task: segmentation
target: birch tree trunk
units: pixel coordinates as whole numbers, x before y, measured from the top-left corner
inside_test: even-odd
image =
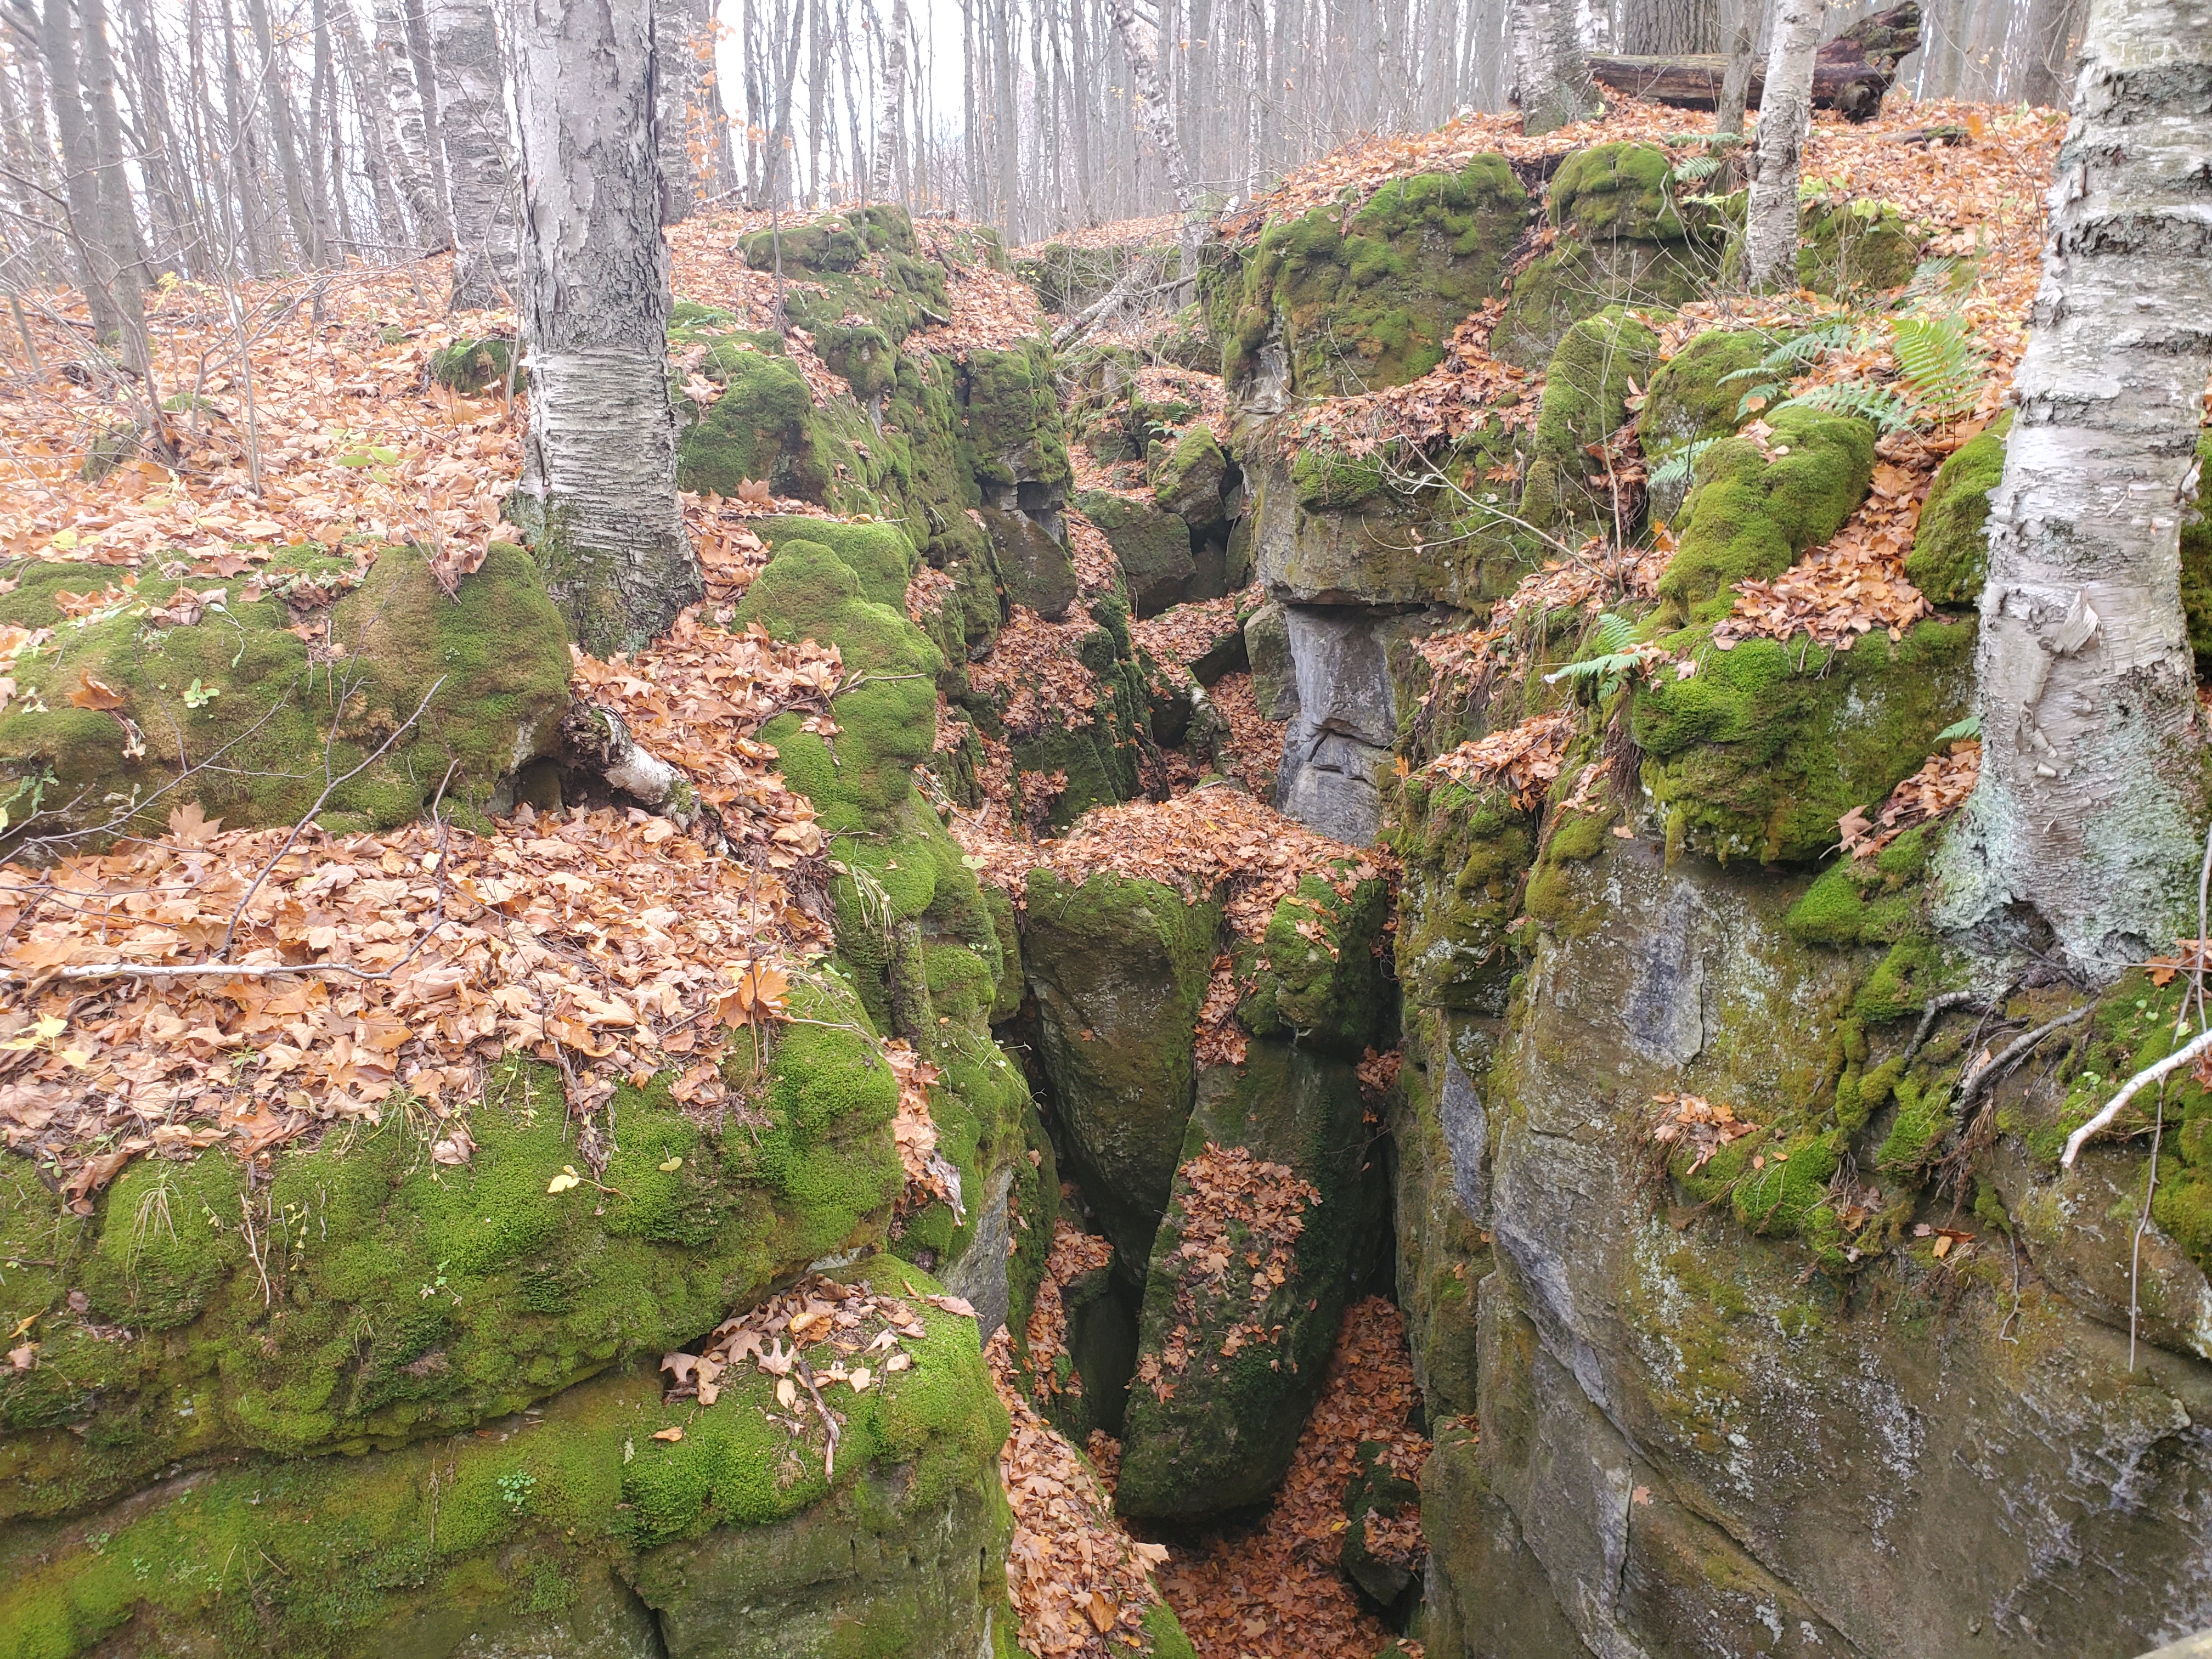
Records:
[[[1521,111],[1524,135],[1537,136],[1599,113],[1601,103],[1588,70],[1577,27],[1574,0],[1508,0],[1516,81],[1513,98]]]
[[[435,74],[439,120],[442,132],[454,249],[453,308],[483,308],[500,303],[501,287],[515,276],[516,254],[501,233],[501,208],[509,188],[508,134],[497,29],[489,0],[428,0],[425,12]]]
[[[662,222],[672,225],[684,222],[696,210],[699,200],[698,173],[690,149],[690,108],[701,77],[701,64],[692,42],[703,21],[692,0],[655,0],[655,34],[658,46],[657,112],[661,170],[665,197]]]
[[[894,0],[891,27],[884,38],[884,66],[874,146],[873,171],[869,188],[873,198],[889,204],[903,198],[897,161],[902,126],[902,114],[908,91],[908,59],[906,44],[908,21],[906,0]],[[773,179],[777,155],[772,152],[769,163]]]
[[[411,219],[416,244],[428,252],[449,246],[453,240],[450,216],[432,166],[433,144],[399,0],[373,0],[374,46],[390,121],[384,136],[388,163]]]
[[[1778,0],[1753,154],[1746,235],[1745,282],[1753,289],[1796,289],[1800,229],[1798,193],[1802,157],[1809,127],[1814,56],[1818,49],[1825,0]]]
[[[662,234],[653,0],[616,0],[580,7],[559,0],[526,0],[519,7],[524,233],[519,308],[528,361],[531,412],[523,490],[540,520],[538,556],[578,643],[601,656],[646,644],[704,590],[683,528],[675,486],[675,424],[667,392],[665,332],[672,301],[669,255]]]
[[[383,78],[372,70],[369,52],[361,34],[358,20],[350,0],[339,0],[337,18],[345,71],[362,131],[364,169],[369,177],[381,237],[392,254],[409,245],[410,233],[394,184],[396,152],[392,108],[386,100]]]
[[[246,9],[256,46],[259,100],[267,106],[289,219],[301,264],[310,267],[320,262],[321,253],[300,161],[292,106],[284,70],[286,59],[276,44],[267,0],[246,0]]]
[[[1105,0],[1105,8],[1128,65],[1145,131],[1159,151],[1182,225],[1180,276],[1186,282],[1195,277],[1200,225],[1196,203],[1187,162],[1162,82],[1158,60],[1157,32],[1139,20],[1133,0]]]
[[[2191,909],[2206,799],[2205,738],[2179,593],[2179,525],[2195,493],[2194,462],[2212,353],[2212,15],[2203,0],[2092,0],[2069,131],[2057,159],[2043,279],[2015,387],[2017,410],[1989,522],[1990,562],[1977,657],[1984,751],[1978,789],[1943,849],[1938,919],[1946,927],[2002,946],[2049,928],[2059,951],[2084,976],[2102,981],[2194,925]]]
[[[40,32],[40,44],[60,152],[69,242],[97,337],[112,342],[121,337],[122,320],[105,258],[100,204],[100,173],[91,124],[86,111],[68,0],[45,0]]]

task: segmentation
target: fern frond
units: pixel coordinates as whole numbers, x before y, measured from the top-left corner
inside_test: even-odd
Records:
[[[1677,163],[1673,169],[1673,177],[1679,180],[1692,180],[1710,178],[1718,172],[1722,166],[1721,158],[1706,155]]]
[[[1899,430],[1912,423],[1914,405],[1891,391],[1863,381],[1841,381],[1814,387],[1772,406],[1775,411],[1789,408],[1808,408],[1847,415],[1876,422],[1885,433]]]
[[[1954,419],[1972,407],[1986,370],[1987,358],[1959,319],[1949,316],[1899,318],[1893,326],[1893,348],[1901,379],[1923,411],[1940,422]]]
[[[1852,324],[1840,320],[1824,323],[1806,332],[1779,343],[1766,353],[1757,364],[1720,377],[1719,384],[1759,376],[1771,378],[1796,373],[1831,349],[1840,349],[1850,343],[1855,330]]]
[[[1647,475],[1647,488],[1652,489],[1671,489],[1678,483],[1686,484],[1698,459],[1718,439],[1705,438],[1694,441],[1663,456]]]

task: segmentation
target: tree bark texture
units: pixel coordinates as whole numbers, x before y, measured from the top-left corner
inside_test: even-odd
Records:
[[[669,254],[663,239],[652,0],[612,0],[586,8],[556,0],[529,0],[520,9],[524,251],[520,299],[532,402],[524,491],[540,510],[540,551],[553,592],[580,645],[600,656],[646,644],[703,592],[699,571],[684,536],[675,487],[676,428],[665,385],[665,331],[672,302]]]
[[[1814,64],[1825,7],[1824,0],[1778,0],[1774,33],[1763,86],[1752,163],[1746,234],[1746,278],[1751,288],[1796,288],[1800,228],[1798,191],[1802,152],[1809,128]]]
[[[1730,0],[1724,64],[1717,95],[1715,131],[1741,135],[1750,104],[1752,82],[1757,67],[1754,46],[1764,10],[1763,0]]]
[[[46,0],[41,21],[40,44],[60,149],[70,241],[97,337],[112,341],[120,337],[122,324],[101,230],[99,167],[93,132],[84,103],[68,0]]]
[[[672,225],[688,219],[699,204],[698,170],[690,150],[690,108],[702,77],[702,64],[696,52],[695,38],[711,23],[709,11],[691,0],[655,0],[655,33],[658,49],[658,113],[661,167],[665,198],[662,222]]]
[[[509,190],[508,132],[498,34],[489,0],[428,0],[425,11],[434,65],[454,246],[453,307],[481,308],[499,304],[501,288],[514,277],[517,256],[502,229],[502,209]]]
[[[2212,0],[2092,0],[2070,128],[2057,162],[2044,275],[2014,389],[2018,408],[1989,520],[1990,559],[1977,659],[1984,748],[1978,789],[1945,848],[1940,918],[1948,927],[2003,943],[2033,913],[2078,972],[2101,981],[2194,925],[2195,881],[2206,802],[2206,742],[2179,594],[2179,526],[2196,492],[2194,472],[2212,344]]]
[[[1574,0],[1508,0],[1515,78],[1513,99],[1520,108],[1524,134],[1537,136],[1596,114],[1601,106],[1577,35]]]

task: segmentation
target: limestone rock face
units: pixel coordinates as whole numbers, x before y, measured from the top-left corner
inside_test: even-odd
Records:
[[[1424,629],[1419,619],[1348,610],[1286,605],[1281,613],[1292,676],[1288,696],[1278,690],[1274,705],[1280,710],[1294,698],[1276,786],[1276,808],[1325,834],[1356,845],[1370,842],[1382,819],[1383,784],[1393,771],[1399,719],[1407,692],[1391,661],[1391,648]]]
[[[1789,1248],[1706,1215],[1668,1215],[1639,1186],[1637,1121],[1653,1092],[1685,1088],[1717,1100],[1779,1100],[1801,1089],[1810,1048],[1856,968],[1847,957],[1793,947],[1779,925],[1795,884],[1686,861],[1669,869],[1640,843],[1623,842],[1572,875],[1602,918],[1579,938],[1547,938],[1532,965],[1528,1001],[1486,1078],[1462,1088],[1443,1057],[1437,1141],[1467,1140],[1480,1099],[1490,1156],[1486,1204],[1497,1254],[1477,1297],[1480,1443],[1440,1451],[1428,1477],[1439,1617],[1465,1654],[1523,1655],[1486,1609],[1529,1602],[1539,1579],[1589,1651],[1861,1653],[2128,1650],[2200,1615],[2212,1595],[2211,1370],[2170,1353],[2128,1382],[2125,1333],[2027,1274],[2014,1291],[1997,1255],[1996,1293],[1936,1311],[1936,1283],[1884,1282],[1845,1306],[1806,1283]]]

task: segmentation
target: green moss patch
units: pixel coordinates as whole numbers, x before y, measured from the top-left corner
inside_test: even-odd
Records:
[[[1453,327],[1501,289],[1504,264],[1526,221],[1526,196],[1504,156],[1477,156],[1458,173],[1413,175],[1391,180],[1346,222],[1343,210],[1329,205],[1267,227],[1257,243],[1200,278],[1216,337],[1224,339],[1223,374],[1233,383],[1249,377],[1262,339],[1279,328],[1289,356],[1292,391],[1299,396],[1346,395],[1417,380],[1441,362]]]
[[[234,583],[190,626],[159,627],[149,617],[187,585],[154,577],[107,610],[52,622],[54,639],[15,659],[18,695],[0,718],[0,768],[30,784],[53,830],[156,825],[185,797],[234,829],[294,822],[314,805],[331,776],[360,770],[329,796],[319,821],[332,831],[386,828],[416,817],[452,766],[447,803],[456,811],[482,810],[500,779],[551,750],[568,696],[568,634],[532,561],[519,549],[493,543],[483,566],[447,596],[414,549],[386,549],[359,588],[337,600],[328,634],[343,655],[313,657],[275,594],[289,574],[272,564],[256,599]],[[57,586],[84,586],[82,566],[65,575],[27,579],[13,599],[25,619],[49,611]],[[88,676],[123,698],[112,712],[70,703]],[[181,796],[172,792],[181,758],[192,775]],[[20,827],[30,815],[21,802],[12,814]]]
[[[1736,581],[1776,577],[1807,549],[1832,538],[1865,497],[1871,484],[1875,436],[1871,424],[1854,418],[1795,408],[1777,414],[1764,447],[1750,437],[1729,438],[1711,445],[1698,459],[1679,547],[1660,581],[1660,590],[1675,618],[1727,614],[1729,588]]]
[[[2006,437],[2014,417],[2008,410],[1985,430],[1953,453],[1937,470],[1923,503],[1912,550],[1906,561],[1906,575],[1936,605],[1971,604],[1978,599],[1984,586],[1987,565],[1986,525],[1990,509],[1989,495],[2002,478]]]
[[[834,1479],[825,1473],[819,1438],[787,1431],[765,1374],[732,1376],[715,1406],[664,1405],[653,1371],[621,1372],[562,1394],[538,1420],[516,1420],[502,1432],[365,1457],[267,1462],[175,1484],[149,1501],[67,1527],[20,1529],[0,1548],[0,1656],[61,1659],[103,1642],[111,1652],[272,1650],[333,1656],[418,1650],[434,1627],[462,1637],[511,1632],[544,1644],[613,1579],[636,1583],[664,1615],[682,1619],[722,1581],[835,1603],[807,1563],[830,1553],[851,1564],[855,1537],[900,1540],[900,1557],[955,1520],[962,1549],[986,1565],[1005,1534],[994,1462],[1007,1425],[985,1373],[972,1322],[922,1303],[936,1283],[912,1268],[876,1258],[859,1272],[878,1291],[908,1298],[925,1329],[909,1367],[859,1395],[837,1388],[842,1426]],[[975,1630],[1003,1593],[972,1568],[962,1618]],[[681,1569],[710,1538],[732,1554],[717,1577],[690,1583]],[[940,1651],[926,1626],[915,1642],[868,1650],[918,1658]],[[856,1650],[825,1640],[776,1650],[827,1656]]]
[[[1937,732],[1957,720],[1968,698],[1974,624],[1930,620],[1917,624],[1894,644],[1879,632],[1863,637],[1852,651],[1827,655],[1804,641],[1745,641],[1726,652],[1711,649],[1702,629],[1669,642],[1693,653],[1697,672],[1687,680],[1667,675],[1635,694],[1632,730],[1645,755],[1643,781],[1666,819],[1668,846],[1767,861],[1811,861],[1837,845],[1838,821],[1849,810],[1875,806],[1927,756]]]

